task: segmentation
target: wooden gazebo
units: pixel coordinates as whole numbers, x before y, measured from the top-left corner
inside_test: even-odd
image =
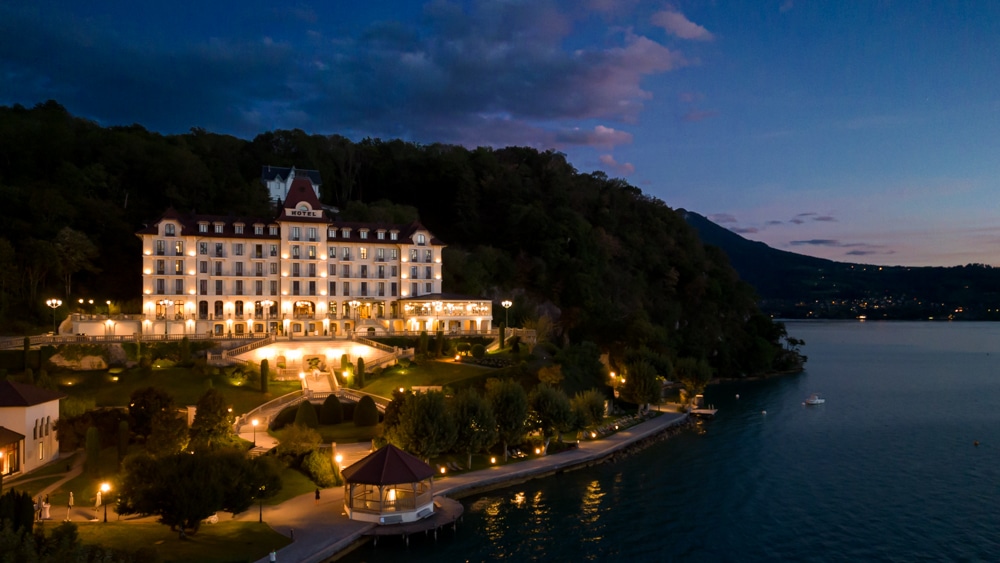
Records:
[[[385,524],[397,524],[417,521],[432,515],[434,511],[433,490],[433,469],[421,460],[390,444],[374,452],[363,459],[344,469],[342,473],[345,480],[345,509],[350,519]]]

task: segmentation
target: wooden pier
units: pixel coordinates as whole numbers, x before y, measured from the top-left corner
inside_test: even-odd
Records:
[[[385,525],[379,525],[364,533],[364,537],[371,537],[376,546],[380,537],[401,536],[409,546],[409,536],[416,533],[422,532],[426,535],[432,531],[436,541],[438,530],[448,525],[452,525],[453,531],[457,526],[457,522],[464,512],[464,507],[460,502],[444,496],[435,497],[433,515],[415,522]]]
[[[690,412],[691,415],[704,418],[713,418],[718,411],[718,409],[712,408],[699,408],[697,409],[692,409]]]

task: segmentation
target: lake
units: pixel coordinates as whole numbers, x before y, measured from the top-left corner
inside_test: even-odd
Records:
[[[364,547],[344,558],[345,562],[546,561],[1000,561],[1000,323],[820,322],[787,322],[789,334],[805,340],[803,351],[809,358],[805,373],[755,382],[728,383],[708,388],[705,399],[721,410],[716,418],[624,460],[520,485],[464,500],[467,512],[456,533],[444,531],[437,541],[422,538]],[[802,401],[815,391],[827,399],[824,405],[806,406]]]

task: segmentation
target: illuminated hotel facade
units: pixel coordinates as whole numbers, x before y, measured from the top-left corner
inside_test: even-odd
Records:
[[[404,226],[339,221],[321,205],[315,180],[290,168],[291,174],[267,177],[271,167],[266,167],[264,180],[272,194],[285,196],[275,218],[181,214],[172,209],[137,234],[142,241],[142,271],[143,305],[140,332],[145,334],[230,336],[273,333],[291,336],[343,337],[443,331],[447,333],[489,333],[492,328],[492,302],[442,294],[442,243],[418,221]],[[120,326],[119,336],[134,327]]]

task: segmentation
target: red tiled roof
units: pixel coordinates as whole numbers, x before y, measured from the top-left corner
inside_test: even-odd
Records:
[[[430,466],[412,455],[405,452],[394,446],[389,444],[343,470],[342,474],[347,483],[357,483],[373,485],[384,485],[419,482],[434,476],[434,471]]]
[[[13,382],[8,380],[0,381],[0,407],[23,407],[36,405],[67,397],[67,395],[61,392],[44,389],[33,385]]]

